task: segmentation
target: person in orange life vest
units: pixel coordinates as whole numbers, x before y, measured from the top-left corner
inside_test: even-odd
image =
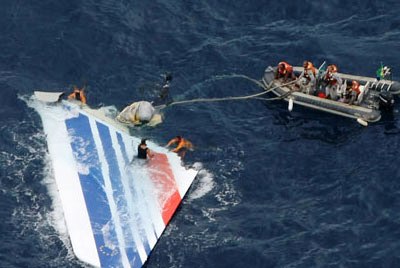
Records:
[[[138,146],[138,153],[137,157],[140,159],[145,159],[154,157],[150,150],[147,146],[146,141],[146,139],[142,139],[140,144]]]
[[[310,61],[304,61],[303,66],[304,67],[303,72],[299,75],[297,85],[304,93],[310,94],[314,94],[316,85],[316,74],[317,70],[316,69]]]
[[[68,97],[68,99],[74,99],[80,101],[84,104],[86,104],[86,97],[84,92],[84,88],[80,89],[76,86],[73,86],[73,91]]]
[[[326,71],[324,75],[323,76],[323,81],[326,85],[325,91],[326,95],[326,97],[331,99],[333,100],[337,100],[339,94],[340,96],[342,92],[340,91],[343,83],[341,78],[339,77],[337,73],[338,69],[337,66],[333,64],[328,66]]]
[[[282,61],[283,62],[279,62],[278,65],[275,75],[275,79],[283,78],[284,83],[285,82],[289,79],[287,78],[295,79],[295,77],[292,66],[286,62]]]
[[[193,148],[193,144],[189,141],[185,139],[180,136],[176,136],[176,137],[172,139],[167,143],[166,147],[168,147],[174,144],[178,144],[176,148],[171,151],[174,152],[175,152],[182,157],[186,154],[186,150],[188,149],[192,149]]]
[[[349,104],[353,104],[356,100],[358,96],[360,93],[360,85],[358,81],[353,80],[352,83],[352,84],[350,92],[350,99]]]

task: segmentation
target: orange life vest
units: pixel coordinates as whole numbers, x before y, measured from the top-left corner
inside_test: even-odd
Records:
[[[278,66],[278,72],[283,75],[285,75],[288,71],[289,73],[293,72],[293,67],[289,64],[287,62],[281,61],[283,62],[279,62]],[[283,64],[284,66],[283,71],[280,67],[279,69],[279,66]]]
[[[333,65],[329,65],[328,68],[330,67],[332,73],[336,73],[338,70],[338,69],[336,65],[332,64]]]
[[[307,61],[306,66],[304,68],[304,77],[308,79],[308,80],[312,80],[311,79],[309,76],[307,71],[310,70],[311,70],[314,76],[316,76],[316,71],[317,73],[316,69],[311,62]]]
[[[335,73],[337,73],[337,69],[338,70],[336,65],[329,65],[328,68],[328,70],[324,78],[326,82],[327,81],[330,85],[335,85],[337,83],[337,79],[334,78],[332,74]]]
[[[83,91],[84,90],[77,89],[79,88],[74,88],[73,92],[68,96],[68,99],[75,99],[80,101],[84,104],[86,104],[86,97]]]
[[[358,82],[354,80],[353,79],[352,84],[351,90],[357,93],[357,96],[360,92],[360,86],[359,82]]]
[[[180,137],[181,138],[176,137],[174,138],[168,142],[168,145],[171,145],[177,143],[177,147],[171,151],[173,152],[177,152],[183,148],[185,148],[189,149],[193,148],[193,146],[191,142],[185,139]]]

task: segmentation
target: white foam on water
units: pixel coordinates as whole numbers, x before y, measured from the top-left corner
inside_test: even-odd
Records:
[[[51,207],[41,219],[42,223],[38,222],[37,224],[45,228],[45,225],[52,226],[57,233],[59,238],[62,242],[67,250],[67,259],[75,260],[75,257],[65,222],[63,209],[58,189],[54,175],[54,172],[51,159],[46,146],[39,151],[32,147],[33,148],[28,150],[36,150],[35,155],[43,155],[45,164],[43,168],[43,178],[41,182],[46,188],[52,202]],[[42,104],[31,99],[33,98],[19,97],[26,102],[28,106],[35,109],[44,107],[37,107]],[[46,145],[46,137],[43,133],[39,133],[36,138],[43,140]],[[44,236],[43,239],[47,239],[47,235],[43,234],[40,230],[37,231]],[[61,117],[56,117],[62,114],[61,113],[58,115],[53,113],[52,116],[59,118]]]
[[[47,136],[47,147],[45,142],[43,148],[47,148],[53,154],[48,156],[51,160],[46,161],[52,164],[49,174],[55,174],[50,177],[54,182],[55,186],[48,189],[49,194],[52,198],[54,210],[57,214],[52,218],[54,219],[53,226],[62,236],[68,227],[68,235],[66,239],[60,237],[61,240],[70,242],[74,247],[74,255],[71,254],[72,250],[70,250],[71,246],[65,242],[66,248],[68,248],[69,254],[76,256],[83,261],[90,263],[99,263],[97,252],[95,251],[94,238],[90,234],[92,233],[88,217],[85,212],[84,208],[83,194],[78,190],[80,188],[77,176],[75,162],[73,158],[71,148],[64,142],[68,137],[66,127],[64,122],[65,118],[76,117],[78,114],[72,111],[66,112],[61,105],[57,105],[45,104],[37,101],[32,97],[25,100],[29,107],[33,108],[41,115],[44,132],[48,131],[51,135]],[[69,225],[64,229],[57,219],[63,218],[65,223]],[[58,154],[54,159],[54,152],[61,152],[64,151],[68,153],[64,154]],[[75,192],[74,196],[69,196],[65,193],[71,192]],[[63,192],[59,191],[58,187],[63,187]],[[68,219],[77,219],[68,223]],[[60,207],[61,214],[58,213],[58,207]],[[72,231],[75,236],[70,236]],[[81,239],[86,242],[80,243]],[[70,180],[61,179],[64,177]],[[68,204],[67,209],[64,204]]]
[[[201,198],[211,192],[212,190],[215,186],[214,177],[212,173],[205,169],[204,169],[202,164],[198,162],[194,164],[194,168],[199,171],[197,176],[197,180],[196,187],[191,193],[188,198],[189,200],[193,200]]]
[[[72,246],[70,241],[68,232],[67,227],[65,223],[63,209],[61,201],[55,179],[51,160],[49,155],[46,153],[45,157],[44,176],[42,183],[47,187],[48,193],[51,198],[52,202],[52,210],[47,212],[46,219],[50,225],[54,227],[57,232],[60,239],[63,243],[68,252],[67,257],[69,259],[75,259],[75,257]]]

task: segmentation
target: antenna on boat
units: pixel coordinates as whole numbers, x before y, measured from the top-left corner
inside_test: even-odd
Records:
[[[325,70],[326,65],[326,61],[323,61],[323,62],[318,69],[319,73],[321,70]]]
[[[323,61],[323,62],[318,69],[317,76],[317,80],[319,80],[321,78],[322,74],[326,69],[326,61]]]

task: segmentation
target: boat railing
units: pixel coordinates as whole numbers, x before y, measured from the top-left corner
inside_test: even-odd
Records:
[[[381,80],[377,81],[379,80],[375,81],[371,84],[371,88],[377,91],[389,91],[393,83],[392,81]]]
[[[364,98],[364,96],[367,96],[370,88],[370,81],[368,81],[364,86],[360,86],[360,94],[358,95],[356,104],[361,104]]]

